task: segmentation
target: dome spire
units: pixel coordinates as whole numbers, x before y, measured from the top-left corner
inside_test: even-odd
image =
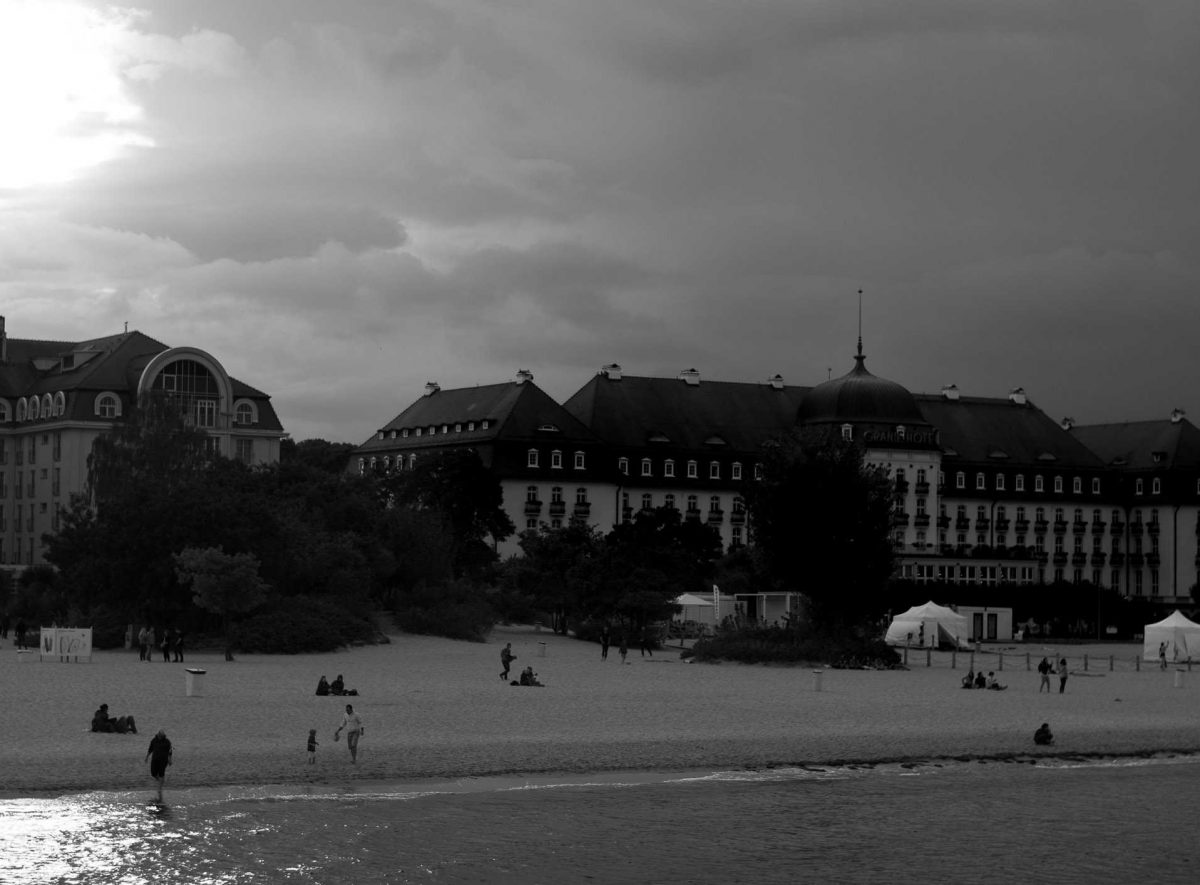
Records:
[[[858,296],[858,328],[857,351],[855,358],[858,367],[863,368],[865,357],[863,353],[862,334],[862,299],[863,291],[860,287],[857,292]]]

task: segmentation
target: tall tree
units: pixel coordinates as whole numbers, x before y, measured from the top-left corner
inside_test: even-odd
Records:
[[[827,627],[854,626],[880,617],[886,608],[886,587],[894,568],[890,526],[893,490],[884,470],[865,464],[861,447],[839,440],[811,440],[795,434],[764,448],[762,479],[747,483],[744,492],[754,544],[761,550],[768,571],[786,586],[805,594],[813,620]]]
[[[251,554],[226,554],[221,548],[203,548],[187,547],[174,557],[179,584],[190,587],[196,605],[203,609],[220,615],[225,639],[225,660],[233,661],[230,626],[232,615],[251,611],[266,601],[269,588],[260,578],[258,559]]]

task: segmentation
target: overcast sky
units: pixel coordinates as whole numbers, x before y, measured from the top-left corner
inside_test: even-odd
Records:
[[[11,337],[78,340],[135,328],[167,344],[203,347],[240,379],[268,393],[292,437],[360,443],[419,396],[430,379],[446,388],[507,381],[522,367],[561,402],[610,361],[630,374],[671,376],[692,366],[711,379],[815,384],[852,368],[860,287],[867,367],[920,393],[954,382],[965,395],[1003,396],[1018,384],[1053,417],[1090,422],[1165,418],[1178,406],[1200,420],[1200,5],[1193,0],[828,0],[148,0],[120,8],[83,0],[0,0],[0,307]]]

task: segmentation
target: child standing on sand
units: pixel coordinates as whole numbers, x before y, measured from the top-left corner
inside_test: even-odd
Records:
[[[308,764],[315,764],[315,754],[318,743],[316,736],[316,729],[311,729],[308,736],[307,742]]]

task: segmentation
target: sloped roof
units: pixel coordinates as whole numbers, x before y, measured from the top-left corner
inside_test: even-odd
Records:
[[[1161,420],[1077,426],[1072,428],[1070,433],[1106,464],[1123,467],[1131,470],[1182,467],[1195,467],[1200,465],[1200,431],[1187,418],[1176,422]],[[1154,461],[1155,453],[1163,453],[1159,461]]]
[[[792,430],[800,403],[808,388],[782,386],[778,389],[764,383],[706,381],[693,385],[677,379],[628,376],[612,378],[601,372],[568,399],[563,406],[609,444],[633,447],[652,445],[652,438],[676,448],[693,449],[755,451],[766,441]]]
[[[939,430],[941,444],[948,459],[965,462],[1038,465],[1048,467],[1055,465],[1088,468],[1101,468],[1102,460],[1031,402],[1015,403],[1006,398],[961,397],[952,401],[940,395],[918,394],[915,399],[925,418]]]
[[[855,366],[848,374],[817,385],[805,396],[799,410],[798,419],[801,423],[822,423],[865,422],[908,425],[926,422],[911,393],[900,384],[874,375],[865,368],[865,358],[860,352],[855,358]]]
[[[530,380],[437,391],[419,398],[382,428],[387,438],[380,440],[376,435],[362,444],[360,450],[426,447],[440,443],[459,444],[475,441],[563,439],[578,442],[598,442],[596,436],[583,424]],[[390,431],[432,427],[438,428],[438,435],[390,438]],[[461,425],[462,429],[439,439],[441,425]],[[480,426],[483,420],[490,422],[487,431]],[[475,430],[467,430],[468,422],[475,422]]]

